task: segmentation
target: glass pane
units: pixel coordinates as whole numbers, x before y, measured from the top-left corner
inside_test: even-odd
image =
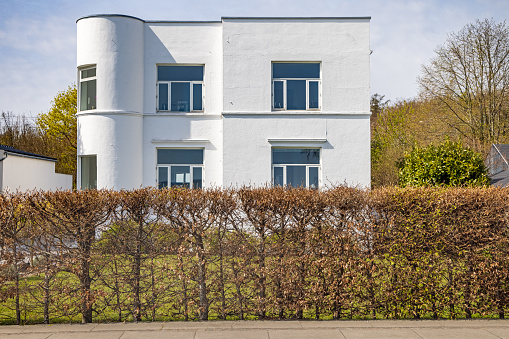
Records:
[[[81,82],[81,91],[80,106],[80,110],[86,110],[95,109],[96,107],[96,79],[92,80]]]
[[[171,187],[177,186],[180,187],[184,187],[189,188],[190,186],[190,166],[172,166],[171,169]]]
[[[158,188],[161,189],[165,187],[168,187],[168,168],[166,167],[158,167]]]
[[[318,189],[318,167],[309,167],[309,177],[308,175],[309,188],[314,189]]]
[[[190,111],[190,83],[171,83],[171,111],[186,111],[186,112]]]
[[[81,78],[84,79],[89,77],[93,77],[96,76],[96,68],[91,68],[93,69],[82,70],[81,73]]]
[[[274,167],[274,186],[282,186],[284,185],[283,176],[283,167]]]
[[[273,149],[273,164],[320,164],[320,149]]]
[[[168,84],[159,84],[159,110],[168,110]]]
[[[199,111],[203,109],[202,104],[202,84],[193,84],[193,110],[195,110]]]
[[[82,156],[81,159],[81,190],[90,189],[97,189],[97,156]]]
[[[318,84],[320,84],[316,81],[310,81],[309,84],[309,108],[311,109],[315,109],[319,108],[319,88]]]
[[[304,166],[288,166],[286,167],[287,173],[287,186],[294,187],[305,187],[306,185],[306,167]]]
[[[186,66],[175,65],[171,66],[158,66],[158,81],[203,81],[203,66]]]
[[[157,149],[157,164],[203,164],[203,149]]]
[[[296,78],[319,79],[320,77],[320,63],[273,63],[273,78]]]
[[[202,188],[202,168],[200,167],[193,167],[193,188]]]
[[[283,109],[284,107],[284,98],[283,94],[284,86],[284,82],[282,81],[274,81],[274,99],[273,108],[278,109]]]
[[[287,110],[306,110],[306,80],[287,80]]]

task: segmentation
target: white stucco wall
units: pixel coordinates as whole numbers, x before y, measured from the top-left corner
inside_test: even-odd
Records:
[[[106,15],[83,18],[78,21],[78,66],[97,65],[97,109],[78,113],[78,155],[97,155],[98,188],[132,188],[156,185],[156,148],[204,148],[204,186],[264,185],[271,182],[271,147],[321,147],[321,184],[344,184],[369,186],[370,179],[369,116],[369,18],[344,19],[336,18],[267,19],[225,18],[220,22],[146,22],[131,17]],[[313,61],[321,63],[321,112],[271,112],[272,63],[276,61]],[[204,113],[157,112],[157,65],[175,64],[204,65]]]
[[[142,149],[143,121],[142,117],[144,98],[144,21],[126,16],[99,16],[81,19],[77,23],[77,50],[78,80],[79,78],[79,68],[90,65],[96,65],[97,91],[97,109],[93,110],[78,112],[78,155],[97,155],[97,182],[98,188],[132,189],[142,187],[142,165],[143,153]],[[78,178],[81,173],[78,165]]]
[[[368,114],[370,97],[369,82],[369,19],[314,19],[224,19],[223,24],[223,85],[224,89],[223,108],[224,112],[271,112],[271,85],[272,75],[271,66],[273,61],[310,61],[321,62],[322,79],[322,112],[338,112]]]
[[[9,191],[13,192],[17,191],[42,190],[67,190],[72,189],[72,175],[55,173],[55,162],[53,161],[39,159],[20,156],[13,154],[8,154],[7,158],[2,161],[2,191]]]

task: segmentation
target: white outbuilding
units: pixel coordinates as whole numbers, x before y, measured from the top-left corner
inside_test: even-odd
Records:
[[[260,186],[270,184],[313,188],[344,184],[366,187],[370,186],[370,158],[369,17],[271,18],[223,17],[221,21],[205,22],[147,21],[126,15],[94,15],[77,19],[77,68],[79,88],[78,137],[78,187],[128,189],[146,186],[231,187],[242,185]]]
[[[15,191],[23,192],[33,190],[43,190],[47,191],[56,190],[68,190],[72,189],[72,175],[55,173],[55,166],[57,159],[16,149],[12,147],[4,145],[0,145],[0,192],[17,192]]]

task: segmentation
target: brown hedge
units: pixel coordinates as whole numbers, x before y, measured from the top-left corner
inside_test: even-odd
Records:
[[[5,323],[121,321],[292,318],[334,319],[357,318],[467,318],[479,316],[504,318],[509,302],[509,189],[388,188],[370,191],[341,187],[319,192],[305,189],[245,188],[222,190],[144,189],[125,191],[38,192],[0,195],[0,321]]]

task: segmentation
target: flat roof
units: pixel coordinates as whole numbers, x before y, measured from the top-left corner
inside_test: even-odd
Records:
[[[55,163],[58,159],[42,155],[24,151],[14,148],[15,147],[0,144],[0,150],[4,150],[6,152],[10,154],[12,154],[30,157],[37,158],[45,160],[55,161]]]
[[[120,14],[92,14],[77,19],[76,22],[80,20],[88,18],[101,17],[123,17],[150,23],[220,23],[225,20],[370,20],[372,16],[348,17],[221,17],[221,21],[196,21],[174,20],[144,20],[140,18],[128,15]]]

